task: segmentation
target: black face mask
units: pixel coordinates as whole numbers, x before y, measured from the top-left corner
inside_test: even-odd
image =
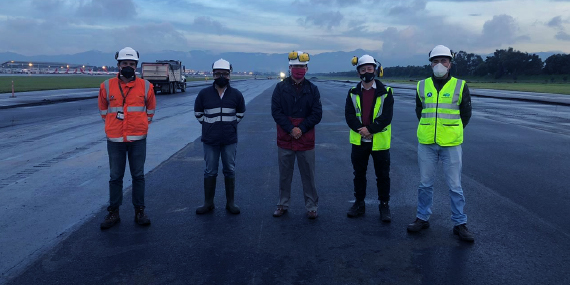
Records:
[[[214,81],[215,84],[220,87],[223,88],[227,85],[229,84],[229,79],[224,77],[225,76],[221,76],[217,78]]]
[[[368,72],[360,75],[361,80],[365,82],[366,83],[370,82],[375,79],[375,75],[374,73],[370,73]]]
[[[120,72],[122,76],[128,79],[129,79],[135,76],[135,71],[133,67],[128,66],[126,67],[122,67]]]

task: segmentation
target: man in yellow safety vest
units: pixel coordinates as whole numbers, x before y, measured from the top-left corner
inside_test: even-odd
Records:
[[[361,81],[357,85],[349,90],[345,106],[345,118],[350,130],[350,143],[352,144],[351,159],[354,171],[354,190],[355,202],[347,213],[347,217],[356,217],[365,214],[365,200],[367,183],[366,174],[369,158],[373,158],[378,194],[380,216],[382,221],[387,223],[391,222],[391,215],[388,203],[390,199],[390,158],[391,124],[394,102],[392,90],[374,77],[380,76],[381,66],[371,55],[364,55],[359,58],[354,57],[351,64],[355,65]]]
[[[467,218],[464,212],[465,199],[461,183],[463,130],[471,118],[471,103],[469,90],[465,82],[450,75],[451,61],[454,57],[452,52],[447,46],[439,45],[430,50],[429,58],[433,72],[433,76],[424,80],[419,81],[417,85],[416,112],[419,122],[417,132],[418,142],[418,161],[420,172],[420,184],[418,190],[418,202],[416,220],[407,226],[408,232],[418,232],[429,227],[429,218],[432,213],[431,208],[433,201],[433,186],[438,167],[438,161],[442,160],[444,177],[449,188],[451,207],[451,218],[454,223],[453,231],[461,240],[474,242],[474,235],[466,228]]]

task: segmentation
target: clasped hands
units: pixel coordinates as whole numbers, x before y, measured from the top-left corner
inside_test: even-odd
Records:
[[[370,133],[366,127],[362,127],[358,129],[359,133],[360,134],[362,138],[368,139],[372,139],[372,134]]]
[[[299,127],[294,127],[291,132],[290,134],[294,139],[298,139],[302,136],[302,132]]]

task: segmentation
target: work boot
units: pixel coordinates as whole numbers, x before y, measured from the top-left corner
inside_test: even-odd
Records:
[[[388,201],[381,201],[379,205],[380,217],[382,221],[382,222],[389,223],[391,222],[391,214],[389,206]]]
[[[351,218],[358,217],[356,216],[364,215],[365,211],[365,202],[363,201],[355,200],[354,204],[351,207],[347,213],[347,216]]]
[[[99,225],[102,230],[110,228],[116,224],[120,222],[119,209],[118,207],[114,209],[109,206],[107,209],[108,213],[105,217],[103,222]]]
[[[474,242],[474,235],[467,229],[466,224],[460,224],[462,225],[454,226],[453,229],[453,234],[458,235],[461,240],[470,242]]]
[[[213,200],[214,200],[216,184],[216,177],[206,177],[208,178],[204,178],[204,190],[205,200],[204,204],[196,209],[196,214],[204,214],[209,212],[215,208]]]
[[[145,206],[137,206],[139,207],[135,207],[135,222],[140,225],[145,226],[147,226],[151,224],[150,220],[144,211]]]
[[[412,223],[407,226],[407,231],[410,232],[418,232],[422,230],[422,229],[426,229],[429,228],[430,225],[428,221],[425,221],[418,218],[416,218],[416,220]]]
[[[226,204],[226,208],[230,213],[234,214],[238,214],[240,213],[240,209],[234,202],[235,182],[235,177],[231,178],[225,177],[225,186],[227,203]]]

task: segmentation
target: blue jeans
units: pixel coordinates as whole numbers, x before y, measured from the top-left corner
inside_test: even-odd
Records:
[[[442,161],[444,175],[446,183],[449,188],[451,209],[452,214],[451,218],[455,225],[463,224],[467,222],[467,217],[464,213],[465,199],[461,185],[462,159],[462,150],[461,145],[449,147],[445,147],[434,144],[418,144],[418,163],[420,171],[420,184],[418,190],[418,197],[417,218],[427,221],[432,213],[431,208],[433,201],[433,187],[438,166],[438,160]]]
[[[204,158],[206,165],[204,172],[204,178],[213,177],[217,177],[220,157],[222,161],[224,177],[229,178],[235,178],[235,161],[237,150],[237,143],[226,145],[210,145],[203,143],[204,154]]]
[[[135,207],[144,207],[145,180],[144,175],[144,165],[146,158],[146,139],[128,142],[115,142],[107,141],[107,147],[109,159],[110,171],[109,191],[110,193],[110,209],[115,209],[122,205],[123,193],[123,180],[127,158],[128,158],[132,181],[132,202]]]

